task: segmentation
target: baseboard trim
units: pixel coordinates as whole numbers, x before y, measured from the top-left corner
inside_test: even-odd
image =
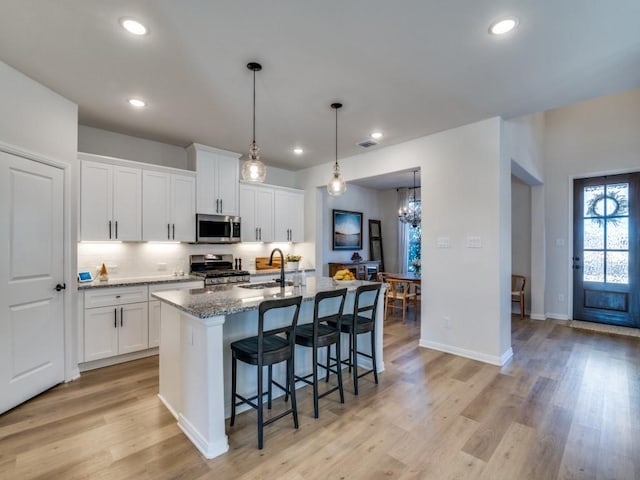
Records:
[[[210,459],[214,458],[228,451],[229,447],[228,443],[228,439],[226,434],[217,441],[208,441],[195,427],[187,418],[180,414],[178,420],[178,426],[183,432],[199,450],[205,458]]]
[[[569,316],[565,314],[551,313],[546,313],[546,318],[550,319],[559,320],[570,320]]]
[[[506,362],[510,360],[513,355],[512,349],[510,348],[500,356],[489,355],[484,353],[460,348],[428,340],[420,339],[419,346],[436,350],[446,353],[448,353],[467,358],[498,366],[503,366]]]
[[[532,314],[534,313],[530,314],[529,318],[533,320],[539,320],[543,321],[546,320],[546,316],[542,314]]]
[[[159,351],[158,347],[150,349],[112,357],[81,363],[78,366],[79,372],[82,372],[95,369],[118,364],[151,356],[158,355]]]

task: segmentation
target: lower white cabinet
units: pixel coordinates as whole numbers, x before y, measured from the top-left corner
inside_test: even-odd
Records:
[[[90,361],[117,355],[148,349],[148,302],[137,303],[85,309],[85,360]]]

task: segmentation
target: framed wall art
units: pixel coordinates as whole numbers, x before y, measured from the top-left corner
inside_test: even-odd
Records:
[[[362,250],[362,212],[358,212],[339,210],[333,209],[333,250]]]

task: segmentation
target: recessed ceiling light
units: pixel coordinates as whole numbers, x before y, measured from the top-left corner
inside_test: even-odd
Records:
[[[135,35],[145,35],[148,31],[146,27],[141,23],[133,19],[129,18],[121,18],[120,23],[123,28],[129,32]]]
[[[304,152],[303,148],[297,147],[292,151],[297,155],[302,155]]]
[[[496,35],[502,35],[507,33],[511,31],[518,26],[519,20],[515,17],[508,17],[496,21],[491,24],[489,28],[489,33]]]
[[[371,136],[372,138],[377,140],[382,138],[383,136],[382,132],[376,131],[371,134]]]
[[[146,106],[146,102],[144,100],[137,98],[129,98],[128,101],[128,103],[132,106],[139,108],[141,108]]]

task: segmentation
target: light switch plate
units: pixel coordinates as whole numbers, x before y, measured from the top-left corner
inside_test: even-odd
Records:
[[[467,243],[467,248],[482,248],[482,241],[481,237],[477,236],[469,236],[468,235],[466,245]]]
[[[450,238],[448,237],[438,237],[437,240],[437,248],[449,248],[451,247]]]

